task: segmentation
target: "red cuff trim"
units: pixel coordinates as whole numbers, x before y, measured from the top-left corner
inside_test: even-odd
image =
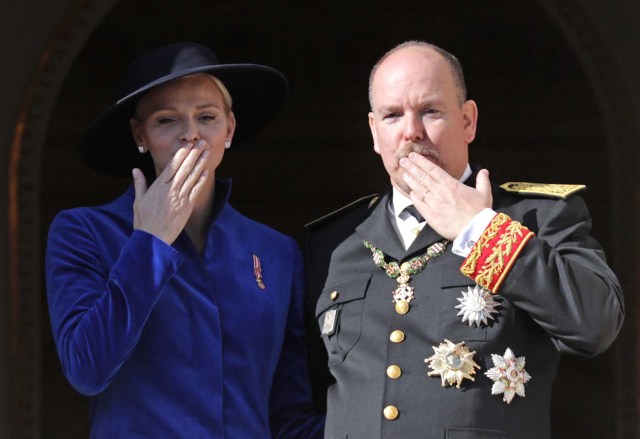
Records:
[[[502,213],[498,213],[484,231],[477,243],[473,247],[470,253],[463,263],[460,269],[463,274],[471,278],[479,285],[496,294],[524,246],[535,235],[529,229]]]

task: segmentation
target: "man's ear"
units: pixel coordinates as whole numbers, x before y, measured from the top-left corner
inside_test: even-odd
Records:
[[[373,112],[369,112],[368,114],[368,118],[369,126],[371,131],[373,142],[373,147],[375,152],[379,154],[380,154],[380,149],[378,145],[377,137],[376,124],[375,117]]]
[[[465,134],[465,140],[467,144],[471,143],[475,138],[477,126],[478,114],[478,109],[475,101],[471,100],[467,100],[463,105],[462,109],[463,111],[463,119]]]

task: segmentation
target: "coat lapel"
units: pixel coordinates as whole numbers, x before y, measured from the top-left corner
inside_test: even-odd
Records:
[[[406,256],[410,256],[417,252],[424,250],[428,246],[435,242],[444,239],[427,224],[423,229],[418,235],[409,248],[407,249]]]
[[[405,252],[404,248],[395,230],[389,220],[388,204],[391,196],[392,190],[387,190],[378,203],[369,217],[356,228],[356,233],[365,240],[368,241],[384,253],[394,259],[401,260]]]

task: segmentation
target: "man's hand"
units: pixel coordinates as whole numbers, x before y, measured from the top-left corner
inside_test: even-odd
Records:
[[[136,168],[132,171],[135,191],[134,212],[134,229],[142,230],[152,234],[169,244],[173,243],[183,229],[193,210],[194,204],[206,182],[208,175],[205,165],[209,153],[202,148],[202,140],[195,147],[190,142],[179,149],[151,186],[147,190],[147,184],[142,171]]]
[[[484,209],[492,207],[492,196],[488,170],[482,169],[477,176],[475,189],[465,185],[454,178],[437,165],[416,153],[411,153],[408,158],[401,159],[400,164],[405,170],[403,178],[411,190],[410,197],[418,210],[433,229],[443,237],[451,240],[455,239],[474,216]]]

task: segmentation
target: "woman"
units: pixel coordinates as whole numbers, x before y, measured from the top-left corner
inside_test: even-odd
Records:
[[[65,376],[78,391],[91,397],[91,438],[215,438],[322,437],[322,419],[309,414],[310,396],[303,339],[302,306],[302,269],[299,251],[291,239],[238,213],[228,203],[230,182],[214,179],[216,169],[233,139],[237,144],[261,128],[284,102],[288,83],[279,72],[264,66],[245,64],[220,64],[212,50],[192,42],[166,46],[148,53],[131,65],[125,74],[122,98],[98,117],[87,134],[82,158],[99,171],[116,175],[133,172],[133,186],[115,201],[99,207],[77,208],[59,213],[50,228],[46,260],[48,302],[55,341]]]

